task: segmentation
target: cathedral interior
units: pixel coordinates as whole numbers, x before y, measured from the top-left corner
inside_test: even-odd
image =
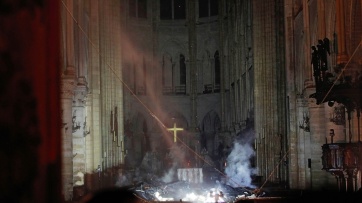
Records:
[[[308,202],[322,198],[323,202],[360,202],[362,198],[362,140],[360,118],[362,103],[362,0],[102,0],[0,0],[0,127],[1,131],[0,154],[0,202],[73,203],[112,202],[129,192],[137,200],[126,200],[132,202]]]

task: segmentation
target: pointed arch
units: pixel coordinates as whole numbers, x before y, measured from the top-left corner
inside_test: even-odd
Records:
[[[128,153],[126,157],[126,165],[131,168],[137,167],[140,163],[141,165],[142,160],[145,155],[150,149],[150,143],[148,130],[149,128],[147,122],[144,115],[142,113],[138,112],[130,119],[130,120],[126,122],[125,131],[125,149],[126,149]]]
[[[180,58],[179,60],[180,66],[179,64],[180,68],[180,85],[186,85],[186,65],[185,56],[182,54],[180,54]]]
[[[200,125],[200,139],[201,149],[205,149],[204,148],[208,151],[210,155],[214,155],[217,148],[218,140],[217,133],[220,131],[221,127],[221,123],[219,115],[213,110],[211,110],[204,116]]]
[[[163,94],[177,93],[186,94],[187,70],[187,57],[185,53],[187,49],[181,42],[174,39],[170,39],[160,44],[162,56],[161,60],[162,72],[162,80]]]

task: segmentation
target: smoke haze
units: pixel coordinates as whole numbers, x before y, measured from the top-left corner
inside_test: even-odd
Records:
[[[251,176],[256,174],[256,169],[251,167],[250,162],[250,158],[254,157],[255,153],[252,142],[255,136],[253,130],[249,129],[242,132],[237,136],[237,140],[235,140],[232,150],[227,159],[227,165],[225,169],[225,172],[228,178],[226,183],[234,187],[252,187],[252,181]]]

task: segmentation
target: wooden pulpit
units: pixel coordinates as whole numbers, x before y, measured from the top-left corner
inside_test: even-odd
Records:
[[[358,172],[362,169],[362,142],[356,143],[340,143],[324,144],[322,147],[323,153],[322,158],[322,162],[323,166],[322,170],[326,170],[336,177],[338,186],[340,191],[350,191],[352,192],[357,190],[357,176]]]

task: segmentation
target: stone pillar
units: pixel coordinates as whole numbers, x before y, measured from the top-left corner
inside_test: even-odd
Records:
[[[82,85],[78,85],[74,91],[74,96],[72,112],[72,128],[71,126],[73,140],[72,141],[73,147],[72,145],[73,153],[73,175],[74,191],[73,195],[75,199],[78,197],[83,195],[84,191],[83,186],[84,188],[84,175],[86,172],[85,167],[86,169],[86,157],[85,159],[86,152],[86,148],[85,137],[88,133],[86,118],[87,118],[86,111],[86,102],[87,90],[86,86]]]
[[[86,136],[86,164],[85,185],[87,191],[92,191],[96,190],[100,186],[98,174],[96,172],[98,165],[102,165],[102,153],[101,130],[101,116],[100,103],[101,105],[100,97],[100,61],[101,59],[99,55],[100,37],[100,28],[99,5],[99,1],[87,1],[88,5],[89,11],[88,10],[90,21],[88,35],[91,42],[92,40],[93,46],[89,50],[88,56],[89,55],[87,75],[89,88],[90,92],[87,96],[87,120],[89,119],[90,132],[89,136]]]
[[[78,200],[85,194],[84,177],[86,173],[86,165],[87,161],[86,156],[86,136],[90,133],[88,127],[90,122],[88,118],[88,126],[86,120],[87,118],[86,99],[87,93],[87,82],[88,60],[88,54],[89,52],[88,47],[89,43],[88,38],[84,35],[88,33],[89,23],[89,17],[86,8],[86,1],[78,1],[74,3],[74,14],[73,14],[78,21],[78,26],[82,29],[76,28],[75,31],[75,62],[77,69],[76,75],[77,79],[77,85],[74,91],[74,96],[72,114],[72,126],[73,148],[73,200]]]
[[[198,122],[197,113],[197,60],[197,56],[196,21],[196,0],[187,0],[187,18],[189,47],[188,48],[189,52],[190,80],[190,107],[191,105],[190,112],[190,121],[191,119],[190,126],[190,134],[191,140],[195,141],[195,150],[199,151],[198,146],[199,135],[197,131]],[[195,156],[196,160],[199,158]]]
[[[73,176],[73,152],[72,145],[73,147],[72,132],[72,106],[74,93],[73,91],[75,87],[75,81],[74,72],[72,75],[68,70],[68,75],[63,75],[61,81],[61,94],[62,114],[62,118],[64,125],[64,129],[62,137],[62,178],[64,200],[68,201],[72,198]]]
[[[317,105],[315,99],[309,97],[308,102],[310,118],[310,128],[311,134],[310,138],[311,168],[310,167],[311,173],[311,190],[319,190],[323,189],[327,185],[335,185],[335,178],[328,173],[320,169],[323,167],[321,155],[322,157],[322,145],[325,144],[326,132],[325,112],[324,105]],[[306,95],[310,95],[316,91],[314,87],[306,88]]]
[[[304,47],[305,55],[304,53],[306,63],[307,71],[307,75],[303,78],[307,78],[309,79],[313,78],[312,73],[312,68],[310,68],[310,66],[311,56],[310,58],[311,52],[310,32],[309,21],[310,23],[309,16],[309,7],[308,0],[303,0],[303,16],[304,34],[305,38],[304,43]]]
[[[197,126],[197,69],[196,65],[197,53],[197,49],[196,28],[196,15],[195,4],[196,4],[195,0],[188,0],[188,10],[187,14],[188,30],[189,49],[190,65],[190,97],[191,111],[190,116],[191,114],[191,119],[190,127],[195,130]]]
[[[75,37],[76,44],[75,42],[75,54],[76,58],[75,59],[75,63],[77,67],[77,83],[81,85],[87,85],[88,60],[89,47],[93,46],[89,43],[88,38],[84,33],[88,33],[90,21],[89,23],[89,16],[86,10],[86,4],[88,4],[84,1],[75,1],[74,10],[75,10],[76,18],[81,29],[77,28],[76,30]]]
[[[337,42],[338,46],[337,53],[337,64],[343,64],[347,63],[348,59],[348,57],[346,49],[346,39],[345,32],[346,34],[345,25],[345,16],[344,7],[345,1],[343,0],[336,0],[336,20],[337,38]]]
[[[323,40],[326,36],[326,30],[325,13],[325,2],[323,1],[317,1],[318,13],[318,39],[322,39]],[[340,7],[336,6],[337,9],[340,9]],[[306,34],[309,35],[309,33]],[[305,23],[304,21],[303,23]],[[304,5],[303,6],[304,8]]]
[[[294,166],[293,170],[296,174],[297,178],[298,188],[305,189],[310,189],[311,183],[311,168],[309,168],[308,161],[311,157],[311,152],[310,127],[310,123],[309,121],[310,117],[308,107],[308,100],[305,98],[298,98],[297,101],[298,122],[297,139],[297,143],[295,149],[293,146],[293,154],[291,158],[291,165]]]
[[[100,82],[100,114],[101,118],[100,120],[101,124],[100,129],[101,136],[102,162],[101,168],[104,175],[111,166],[112,150],[113,135],[111,131],[110,121],[111,119],[111,111],[113,111],[113,107],[111,103],[111,84],[112,86],[111,80],[112,70],[113,66],[111,66],[112,62],[111,54],[112,52],[111,43],[111,31],[110,27],[112,26],[111,17],[111,12],[110,1],[99,3],[99,29],[100,33],[99,37],[100,43],[100,52],[103,56],[100,62],[100,74],[101,78]],[[101,188],[105,182],[103,180]]]
[[[287,104],[286,123],[287,128],[285,137],[284,142],[288,152],[289,152],[286,167],[285,175],[287,179],[287,183],[290,188],[297,188],[298,185],[297,178],[296,178],[298,174],[296,170],[291,167],[294,167],[291,162],[297,158],[298,152],[296,148],[297,136],[297,128],[294,126],[298,126],[296,113],[296,103],[293,101],[296,101],[295,95],[296,89],[295,80],[286,80],[286,89],[288,97],[285,98]],[[294,59],[295,42],[294,35],[294,13],[293,11],[294,1],[288,0],[284,1],[285,31],[284,30],[286,40],[285,53],[285,67],[291,67],[286,69],[286,78],[296,78]]]
[[[65,15],[63,24],[65,24],[65,32],[63,32],[65,36],[65,47],[64,54],[65,52],[66,71],[70,71],[70,73],[65,75],[75,74],[74,70],[75,68],[74,43],[74,21],[71,15],[73,14],[73,1],[71,0],[66,0],[65,7],[63,7],[64,12],[62,13]]]
[[[262,51],[261,47],[263,47],[264,41],[264,37],[260,31],[261,23],[262,21],[260,13],[263,13],[262,8],[263,7],[260,1],[253,1],[253,12],[252,12],[254,24],[253,25],[254,35],[254,39],[258,39],[253,42],[254,46],[254,101],[256,106],[263,106],[261,102],[263,101],[263,96],[262,87],[263,83],[259,81],[265,81],[262,77],[263,70],[262,69]],[[262,114],[263,114],[263,108],[255,108],[255,124],[256,138],[260,141],[260,145],[257,149],[257,162],[258,174],[265,177],[264,156],[264,138],[265,140],[264,133],[264,122]]]
[[[278,119],[284,116],[281,106],[278,106],[279,94],[283,94],[283,89],[278,80],[280,69],[279,71],[280,64],[278,64],[284,56],[276,54],[275,47],[277,47],[278,41],[283,39],[276,38],[278,37],[281,24],[277,23],[275,15],[271,14],[276,10],[271,8],[276,8],[280,6],[281,2],[265,1],[258,0],[253,2],[253,30],[254,36],[253,40],[254,46],[254,70],[255,75],[254,79],[255,129],[257,136],[264,134],[262,144],[264,141],[264,151],[259,152],[265,156],[261,157],[257,157],[258,161],[258,169],[263,170],[260,175],[271,178],[268,181],[276,182],[276,176],[273,172],[274,168],[278,163],[281,155],[273,153],[275,151],[280,151],[280,140],[276,138],[281,130]]]
[[[65,130],[62,139],[62,152],[63,156],[62,163],[62,179],[64,200],[68,201],[72,198],[73,190],[73,168],[72,129],[72,106],[74,93],[75,83],[75,72],[74,49],[74,21],[72,17],[73,9],[73,1],[69,0],[66,0],[65,5],[61,8],[63,8],[64,19],[65,29],[64,35],[65,43],[65,51],[64,49],[65,57],[65,70],[63,73],[61,80],[61,98],[63,117],[63,121],[67,126],[67,130]]]
[[[113,51],[112,55],[113,61],[113,67],[115,71],[113,78],[113,85],[112,91],[114,96],[112,97],[113,103],[113,109],[117,109],[117,123],[116,140],[113,144],[114,155],[115,154],[113,167],[116,168],[120,166],[120,165],[124,163],[124,159],[125,153],[122,146],[124,142],[124,119],[123,96],[123,86],[122,77],[123,79],[122,73],[123,69],[122,62],[122,53],[121,46],[113,46]],[[122,32],[122,28],[120,23],[121,13],[121,1],[115,0],[113,4],[114,5],[113,9],[112,22],[113,20],[112,30],[113,42],[116,44],[122,44],[122,38],[121,34]]]
[[[121,48],[121,14],[120,8],[121,8],[120,1],[116,0],[102,2],[99,6],[99,48],[100,53],[99,70],[100,70],[99,77],[102,77],[99,86],[95,86],[96,90],[100,90],[99,112],[100,120],[99,133],[100,138],[96,141],[101,141],[101,155],[103,158],[99,164],[101,165],[103,176],[102,186],[111,186],[114,176],[116,167],[122,162],[123,156],[121,151],[121,147],[123,140],[123,103],[122,99],[123,89],[122,77]],[[113,125],[111,116],[115,111],[116,106],[117,108],[117,117],[113,117],[114,125]],[[119,46],[114,46],[115,44],[119,44]]]
[[[158,74],[162,72],[162,66],[163,65],[159,64],[158,50],[159,40],[158,42],[159,33],[158,35],[159,29],[160,14],[159,7],[160,9],[159,2],[161,1],[152,1],[152,52],[153,56],[152,60],[152,69],[158,71],[153,71],[150,73],[155,74],[150,77],[151,78],[158,78]],[[162,91],[155,91],[162,89],[162,83],[158,80],[154,80],[154,82],[151,86],[152,90],[150,90],[154,93],[159,93],[157,94],[162,95]]]

